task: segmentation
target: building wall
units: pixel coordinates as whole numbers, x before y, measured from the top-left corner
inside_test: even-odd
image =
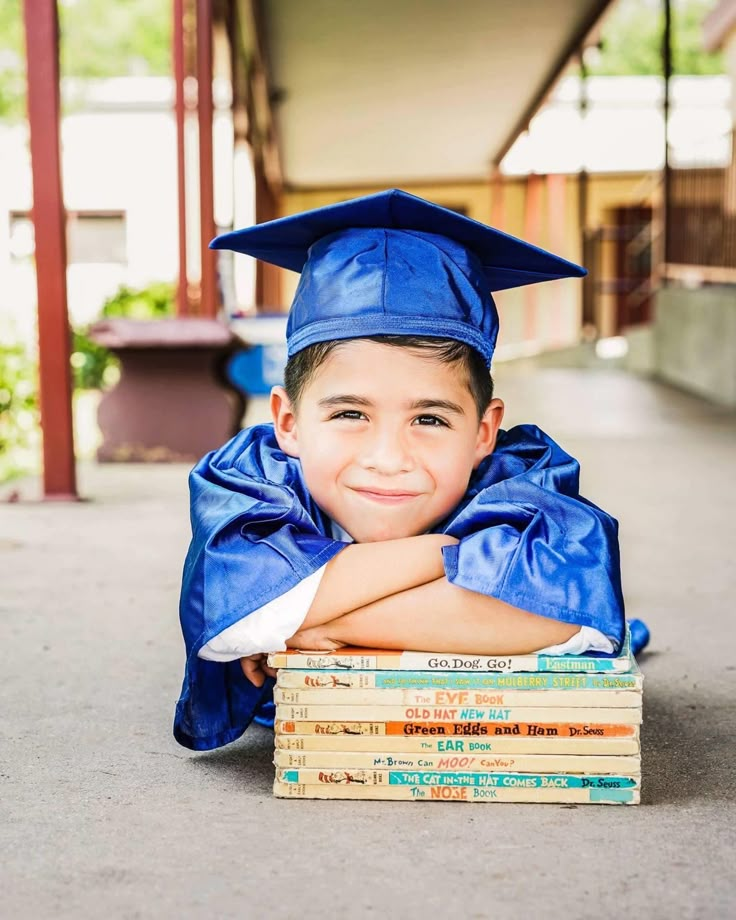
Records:
[[[503,177],[502,182],[502,206],[493,200],[500,187],[489,182],[462,182],[430,185],[402,183],[404,190],[449,207],[462,209],[467,216],[489,224],[493,214],[504,214],[498,228],[575,261],[582,261],[582,240],[578,219],[579,183],[577,175],[533,176],[538,188],[531,193],[527,177]],[[501,318],[498,358],[534,353],[545,349],[564,347],[579,342],[581,333],[582,285],[580,281],[570,279],[501,292],[495,295]],[[593,227],[610,222],[613,208],[647,200],[657,188],[657,182],[643,173],[592,175],[588,180],[588,226]],[[382,190],[385,185],[287,191],[282,197],[282,216]],[[291,302],[298,280],[296,273],[284,272],[281,286],[284,308]],[[536,199],[536,207],[530,207],[530,194]]]
[[[657,294],[653,339],[654,372],[659,378],[724,406],[736,409],[736,286],[728,285],[705,287],[697,290],[671,285],[661,289]]]

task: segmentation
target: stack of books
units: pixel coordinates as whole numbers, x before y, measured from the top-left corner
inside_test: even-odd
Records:
[[[628,634],[620,653],[610,656],[597,654],[553,657],[541,654],[495,657],[344,648],[331,653],[290,651],[270,655],[269,663],[278,669],[276,689],[275,796],[293,798],[389,799],[618,804],[638,804],[641,781],[639,735],[642,712],[642,676],[632,655]]]

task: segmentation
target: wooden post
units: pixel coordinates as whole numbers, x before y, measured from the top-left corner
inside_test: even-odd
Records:
[[[490,223],[494,228],[502,230],[505,228],[506,217],[505,208],[505,191],[504,178],[502,174],[498,163],[494,163],[492,167],[490,181],[491,194],[490,213]]]
[[[278,312],[281,306],[281,271],[277,266],[258,260],[256,268],[256,303],[258,311],[264,308],[266,312]],[[262,158],[256,154],[254,163],[256,223],[262,223],[274,219],[278,216],[276,198],[266,178]]]
[[[218,311],[218,299],[215,255],[209,249],[209,243],[215,234],[214,211],[213,139],[213,126],[214,108],[212,91],[213,69],[213,31],[212,0],[196,0],[196,30],[199,144],[201,287],[201,314],[214,319]]]
[[[72,500],[77,499],[71,401],[72,386],[70,362],[70,341],[66,286],[65,212],[62,194],[59,117],[60,110],[58,13],[55,0],[23,0],[27,58],[28,109],[33,191],[33,219],[35,231],[35,254],[38,302],[40,397],[43,454],[43,486],[45,499]]]
[[[176,311],[178,316],[187,316],[190,311],[188,292],[187,246],[186,170],[185,147],[185,115],[184,82],[186,74],[185,57],[184,0],[173,0],[173,20],[172,24],[173,64],[175,88],[175,109],[177,156],[178,237],[179,268],[176,301]]]
[[[524,239],[536,245],[541,245],[542,216],[542,195],[545,181],[541,175],[530,173],[527,178],[525,194],[524,229]],[[523,338],[525,343],[536,342],[539,337],[538,310],[539,294],[536,284],[524,286],[524,311]]]
[[[580,89],[579,102],[579,112],[581,127],[581,137],[583,141],[583,157],[578,175],[578,221],[580,236],[581,263],[585,264],[591,253],[590,238],[588,233],[589,189],[589,177],[586,158],[587,148],[586,144],[587,116],[589,107],[588,84],[588,70],[585,62],[583,46],[578,49]],[[597,325],[595,295],[595,286],[598,280],[594,265],[585,265],[589,273],[582,282],[581,330],[586,337],[597,334]]]
[[[565,232],[567,208],[567,182],[565,174],[548,174],[546,178],[547,194],[547,222],[549,246],[552,252],[560,254],[565,251],[566,236]],[[549,315],[542,327],[547,329],[547,341],[554,346],[562,345],[565,340],[563,325],[563,300],[568,295],[563,284],[552,285],[547,293],[548,301],[547,311]]]
[[[664,138],[664,155],[662,185],[662,216],[661,221],[662,235],[661,250],[662,256],[661,260],[664,265],[669,264],[671,257],[671,215],[672,181],[670,159],[669,130],[670,114],[670,97],[672,69],[672,19],[671,0],[663,0],[664,25],[662,37],[663,104]],[[663,278],[663,284],[667,281]]]

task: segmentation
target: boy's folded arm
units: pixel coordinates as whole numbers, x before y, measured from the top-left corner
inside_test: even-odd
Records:
[[[300,630],[318,626],[359,608],[436,580],[444,574],[442,547],[457,543],[456,539],[446,534],[424,534],[417,536],[379,542],[352,544],[341,551],[327,563],[319,587]]]
[[[433,581],[381,599],[323,625],[311,629],[303,628],[288,641],[288,646],[326,648],[344,644],[381,648],[496,655],[525,654],[566,641],[579,631],[579,626],[525,611],[497,599],[455,586],[443,576]]]

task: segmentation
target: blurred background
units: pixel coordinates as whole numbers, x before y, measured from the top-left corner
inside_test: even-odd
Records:
[[[516,4],[483,0],[349,3],[338,0],[58,0],[3,0],[0,17],[0,482],[43,471],[45,494],[75,495],[74,459],[189,461],[262,413],[264,393],[281,378],[284,318],[298,276],[205,246],[215,233],[396,185],[587,265],[589,277],[499,293],[501,330],[496,363],[525,361],[575,367],[613,366],[675,384],[721,406],[736,407],[736,175],[733,150],[736,0],[548,0]],[[197,390],[202,417],[221,416],[198,441],[168,425]],[[182,420],[190,434],[199,415]]]

